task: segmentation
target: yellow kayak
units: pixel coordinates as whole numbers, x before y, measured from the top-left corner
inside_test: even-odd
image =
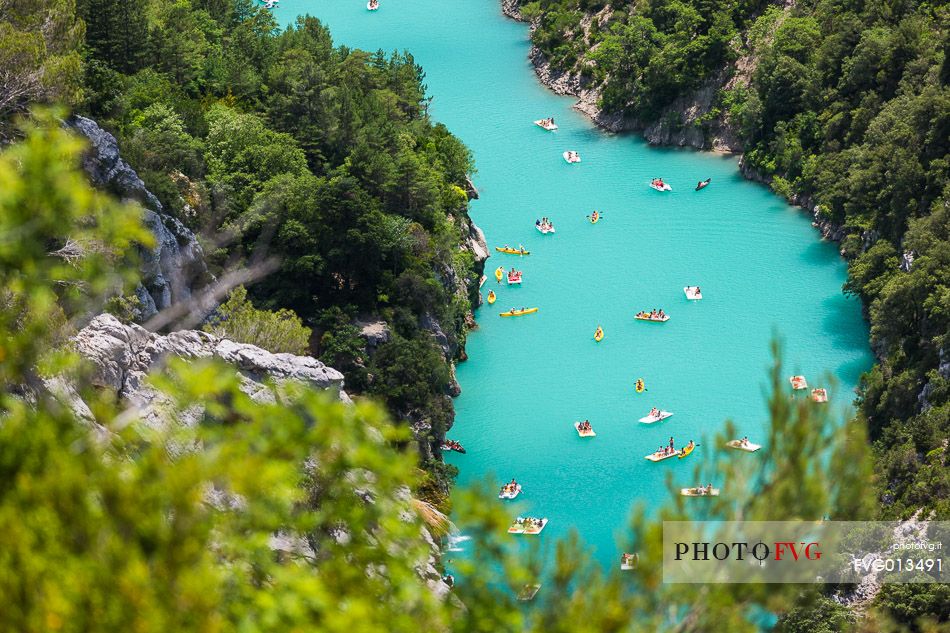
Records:
[[[502,267],[498,267],[495,272],[496,281],[501,282],[502,279],[504,275],[504,268]]]
[[[599,212],[595,211],[594,211],[590,217],[590,221],[592,224],[596,224],[599,220],[601,216],[600,216]]]
[[[645,389],[645,385],[643,380],[641,379],[637,379],[635,386],[636,392],[638,393],[642,393]]]
[[[694,443],[692,446],[688,445],[680,451],[679,458],[681,459],[686,457],[691,454],[694,449],[696,445]]]
[[[530,255],[530,251],[511,248],[505,247],[496,247],[496,251],[503,253],[509,254],[526,255]]]
[[[489,304],[493,304],[496,300],[496,296],[493,290],[491,291],[490,291],[487,297],[487,300]]]
[[[594,337],[595,341],[600,342],[604,337],[604,332],[602,328],[598,327],[595,332]]]
[[[520,310],[513,310],[501,313],[500,314],[501,317],[507,317],[520,316],[535,313],[540,309],[537,307],[533,307]]]

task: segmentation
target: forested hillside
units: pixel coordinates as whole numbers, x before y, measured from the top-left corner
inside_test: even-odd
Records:
[[[713,137],[732,138],[731,149],[742,150],[745,174],[768,182],[776,192],[808,209],[827,235],[839,241],[850,270],[846,291],[861,296],[871,323],[871,345],[880,361],[864,380],[859,400],[877,448],[884,514],[905,517],[921,507],[949,516],[950,480],[946,451],[950,428],[950,182],[950,62],[947,58],[950,9],[946,3],[818,0],[777,5],[757,0],[641,0],[637,2],[585,0],[538,0],[513,8],[533,24],[532,39],[542,62],[596,96],[598,109],[621,118],[623,127],[649,130],[660,141],[699,139],[698,146],[714,144]]]
[[[335,47],[327,30],[315,18],[301,18],[292,28],[280,29],[269,11],[250,0],[197,0],[193,2],[79,0],[74,12],[69,1],[46,0],[50,6],[6,9],[28,33],[42,14],[54,17],[47,39],[31,43],[33,56],[18,60],[21,74],[36,73],[41,89],[9,103],[7,115],[35,102],[66,103],[116,135],[122,155],[168,212],[200,236],[211,273],[220,277],[234,270],[268,270],[268,274],[226,305],[228,318],[214,317],[212,326],[236,339],[261,330],[255,320],[286,328],[279,338],[294,342],[292,351],[313,353],[345,373],[348,392],[376,395],[414,429],[425,462],[436,477],[424,487],[436,501],[448,490],[438,446],[454,416],[449,394],[457,391],[451,364],[461,355],[480,268],[469,245],[477,234],[467,215],[467,175],[474,170],[470,152],[443,126],[429,121],[423,73],[408,53],[372,53]],[[368,349],[357,325],[358,321],[385,321],[386,339]],[[124,317],[136,318],[136,301],[132,294],[113,304]]]

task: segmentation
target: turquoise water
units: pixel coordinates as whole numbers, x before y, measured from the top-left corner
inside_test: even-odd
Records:
[[[685,486],[705,449],[702,445],[690,459],[651,464],[642,458],[674,435],[677,445],[715,433],[729,417],[753,440],[762,438],[766,412],[763,395],[773,333],[784,338],[786,366],[806,374],[813,385],[826,372],[838,378],[838,388],[830,393],[833,405],[847,409],[860,374],[872,364],[859,303],[841,295],[846,270],[833,244],[822,243],[804,214],[738,174],[736,159],[707,153],[650,148],[638,137],[603,134],[570,108],[574,100],[555,96],[538,84],[526,57],[529,49],[527,27],[502,17],[499,0],[414,1],[383,0],[379,12],[367,13],[364,0],[282,1],[278,16],[288,23],[296,14],[312,13],[328,24],[337,43],[370,50],[409,50],[426,71],[433,113],[474,151],[481,199],[472,203],[471,215],[484,230],[491,247],[522,242],[533,253],[525,258],[494,253],[485,266],[489,279],[482,291],[497,290],[498,303],[478,310],[479,329],[468,338],[469,361],[457,369],[463,393],[456,401],[457,422],[450,434],[467,448],[467,454],[446,457],[459,467],[461,485],[490,475],[523,483],[522,510],[551,519],[541,538],[547,541],[577,528],[601,561],[616,560],[617,542],[634,501],[665,502],[667,472]],[[497,286],[492,272],[499,264],[524,270],[523,287]],[[672,318],[664,324],[633,321],[635,311],[661,306]],[[676,413],[673,418],[649,427],[636,423],[653,405]],[[578,418],[590,418],[598,437],[582,441],[570,424]],[[538,314],[503,320],[497,312],[520,306],[539,306]],[[557,233],[545,237],[533,229],[536,217],[552,217]],[[531,124],[532,120],[553,115],[561,129],[551,134]],[[686,301],[682,286],[700,284],[705,298],[698,302]],[[652,177],[661,175],[675,190],[662,194],[647,187]],[[560,156],[565,149],[579,150],[583,163],[569,166]],[[632,382],[642,375],[649,391],[636,396]],[[697,181],[711,176],[713,184],[701,192],[692,191]],[[593,226],[584,217],[596,208],[604,219]],[[598,345],[591,336],[599,323],[607,335]]]

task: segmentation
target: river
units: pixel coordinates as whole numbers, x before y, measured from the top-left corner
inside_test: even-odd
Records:
[[[551,519],[541,538],[547,541],[577,528],[600,562],[617,560],[618,539],[634,501],[656,504],[667,501],[666,475],[687,486],[695,464],[710,447],[700,446],[691,459],[652,464],[642,457],[674,436],[678,445],[712,435],[728,417],[752,440],[763,438],[766,415],[763,393],[773,334],[783,339],[786,365],[818,385],[835,378],[830,405],[848,414],[858,379],[872,362],[859,303],[841,293],[847,270],[834,245],[822,242],[805,214],[738,174],[737,158],[693,151],[651,148],[635,135],[605,135],[570,107],[574,100],[554,95],[538,83],[528,60],[528,27],[502,17],[499,0],[383,0],[379,11],[367,12],[363,0],[282,0],[277,17],[285,23],[306,12],[326,22],[336,43],[368,50],[409,50],[425,70],[434,118],[446,124],[474,153],[481,199],[471,204],[471,215],[483,229],[491,247],[522,242],[533,254],[524,258],[494,253],[485,266],[490,278],[483,290],[496,289],[499,301],[476,312],[480,328],[468,337],[468,361],[457,368],[463,393],[456,401],[456,423],[450,434],[468,449],[446,459],[460,468],[460,485],[493,476],[504,481],[514,477],[525,486],[519,509]],[[524,270],[522,287],[497,285],[491,272],[500,265]],[[653,405],[674,412],[674,417],[650,427],[636,423]],[[662,307],[672,318],[663,324],[634,321],[635,311]],[[598,437],[582,441],[570,424],[580,418],[590,418]],[[501,309],[538,305],[539,313],[519,318],[498,318]],[[533,228],[536,217],[552,217],[557,234],[543,236]],[[532,120],[553,115],[561,129],[551,134],[531,124]],[[674,191],[660,194],[647,186],[655,175],[668,180]],[[705,299],[687,302],[682,287],[700,284]],[[579,151],[583,162],[568,166],[560,156],[567,149]],[[644,377],[648,392],[634,394],[635,378]],[[604,214],[595,226],[585,218],[595,208]],[[711,186],[695,193],[695,182],[712,177]],[[592,335],[601,324],[605,339],[596,344]]]

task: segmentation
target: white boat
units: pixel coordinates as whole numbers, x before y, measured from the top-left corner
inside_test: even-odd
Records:
[[[816,388],[811,391],[811,397],[814,402],[819,403],[828,403],[828,394],[826,389],[822,388]]]
[[[650,313],[642,312],[635,315],[635,319],[643,321],[658,322],[665,322],[669,320],[671,316],[664,314],[661,316],[650,316]]]
[[[637,553],[629,554],[631,553],[623,553],[621,557],[621,561],[620,568],[623,571],[628,571],[636,569],[639,561],[639,554]]]
[[[808,389],[808,384],[805,376],[801,375],[794,376],[790,376],[789,380],[792,386],[793,390],[803,390]]]
[[[755,452],[761,449],[761,445],[756,444],[746,441],[744,442],[738,438],[725,443],[727,447],[747,452]]]
[[[578,153],[573,151],[566,151],[561,155],[567,163],[580,163],[581,159]]]
[[[379,9],[379,3],[378,1],[374,2],[375,1],[371,0],[366,5],[368,11],[375,11]]]
[[[594,432],[592,428],[589,430],[582,430],[580,427],[580,422],[575,421],[573,425],[577,432],[580,437],[596,437],[596,432]]]
[[[639,422],[643,423],[650,424],[666,419],[673,416],[673,412],[664,411],[660,411],[659,415],[649,415],[639,419]]]
[[[675,450],[667,454],[665,453],[653,453],[644,457],[646,459],[653,462],[659,462],[668,459],[679,457],[681,450]]]
[[[556,232],[553,224],[546,224],[548,225],[540,224],[536,224],[536,229],[543,234],[552,234]]]
[[[680,494],[683,496],[692,497],[715,496],[719,496],[721,490],[717,488],[708,489],[702,485],[698,487],[690,488],[682,488]]]
[[[539,120],[535,120],[534,124],[548,131],[554,131],[558,129],[558,126],[549,119],[543,119]]]
[[[528,521],[538,521],[538,519],[530,517],[519,517],[508,529],[508,533],[513,534],[536,535],[542,531],[548,522],[547,518],[540,519],[540,524],[532,523],[528,523]]]
[[[510,500],[516,498],[520,494],[522,490],[522,486],[520,484],[516,484],[514,490],[508,491],[507,486],[503,486],[497,498]]]
[[[507,276],[507,283],[510,285],[520,285],[522,282],[522,275],[520,272],[514,275],[510,273]]]
[[[699,300],[703,299],[701,291],[699,287],[688,286],[684,288],[684,292],[688,300]]]
[[[537,594],[541,587],[541,584],[526,584],[518,594],[518,601],[531,601]]]
[[[658,184],[651,182],[650,187],[658,191],[664,192],[665,191],[671,191],[672,187],[667,183]]]

